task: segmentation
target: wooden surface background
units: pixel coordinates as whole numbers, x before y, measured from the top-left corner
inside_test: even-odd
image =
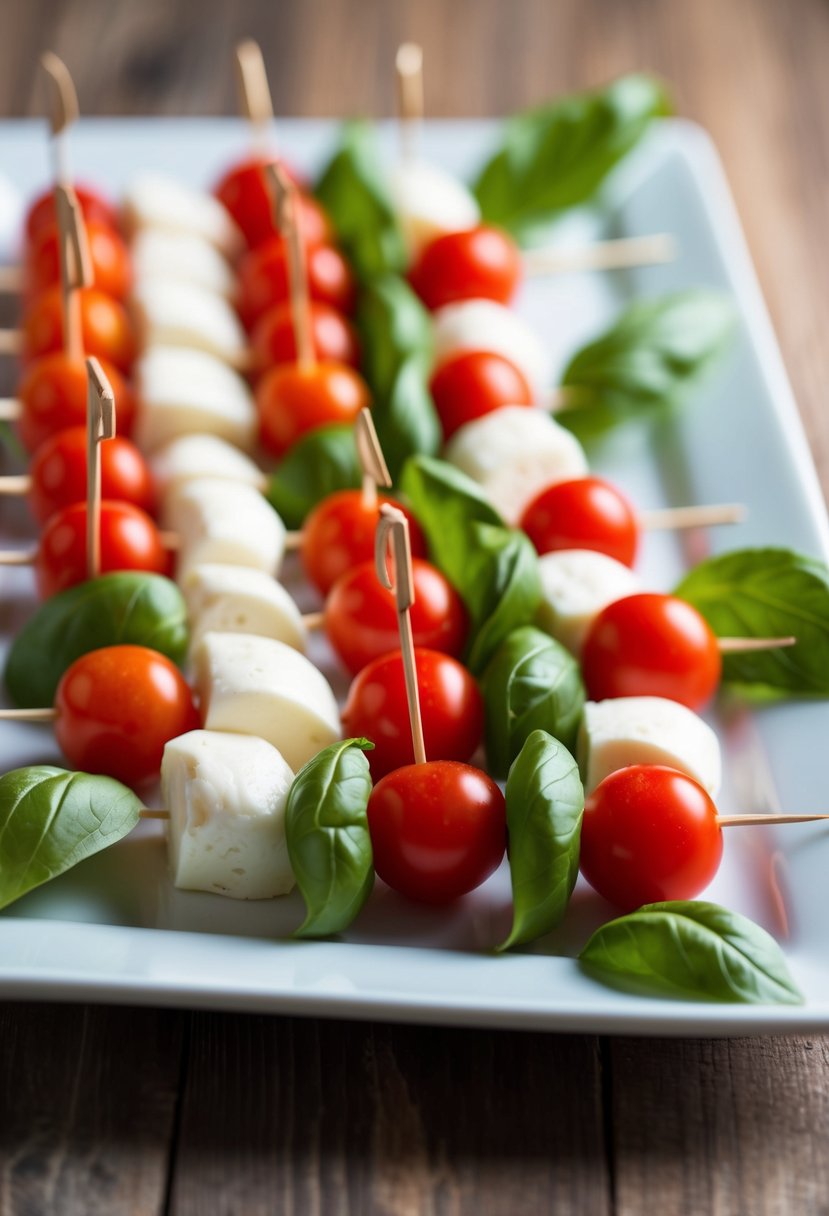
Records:
[[[752,1041],[649,1041],[412,1028],[164,1011],[6,1004],[0,1004],[0,1213],[4,1216],[240,1213],[475,1216],[664,1213],[668,1216],[829,1212],[829,1053],[824,1039],[763,1039]],[[47,46],[67,59],[87,114],[219,114],[234,109],[230,48],[241,36],[256,36],[265,49],[277,113],[310,115],[389,114],[393,108],[392,54],[403,37],[421,41],[426,51],[428,108],[433,115],[497,115],[638,67],[656,70],[672,81],[680,111],[709,128],[725,162],[826,491],[829,481],[829,73],[829,4],[821,0],[337,0],[0,0],[0,116],[38,113],[32,66]]]

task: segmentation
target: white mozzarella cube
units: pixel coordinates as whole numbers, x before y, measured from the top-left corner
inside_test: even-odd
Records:
[[[447,233],[475,227],[480,221],[480,209],[473,195],[461,181],[437,166],[418,160],[403,160],[390,172],[389,189],[399,224],[411,258],[415,258],[422,248],[432,240]]]
[[[294,774],[278,750],[262,738],[197,729],[166,743],[161,770],[162,795],[169,813],[168,834],[169,858],[176,888],[211,892],[239,899],[265,899],[287,894],[295,884],[288,854],[285,829],[285,809]]]
[[[689,708],[674,701],[659,697],[643,696],[609,699],[585,704],[578,742],[578,756],[587,795],[606,777],[621,768],[634,764],[664,765],[681,771],[697,781],[714,799],[719,791],[721,780],[721,757],[718,739],[712,728]]]
[[[323,675],[307,658],[283,642],[244,634],[210,632],[204,635],[194,654],[195,681],[205,728],[259,735],[274,744],[295,771],[320,751],[340,738],[341,727],[338,709],[332,689]]]
[[[258,417],[252,393],[246,381],[226,364],[206,352],[185,348],[161,346],[147,350],[136,366],[136,380],[140,405],[135,430],[135,442],[145,453],[152,453],[172,440],[191,433],[211,434],[239,448],[249,450],[254,446],[258,432]]]
[[[537,620],[540,627],[567,647],[575,656],[579,656],[587,633],[597,615],[612,602],[642,590],[640,580],[630,568],[605,554],[589,550],[561,550],[542,555],[538,560],[542,589],[542,601],[537,614]]]
[[[145,228],[158,229],[191,237],[196,236],[208,242],[228,258],[235,258],[244,248],[244,239],[226,209],[213,196],[187,186],[183,182],[156,172],[145,172],[133,179],[128,185],[123,202],[124,226],[130,236]]]
[[[188,481],[204,477],[215,478],[251,486],[261,491],[265,487],[266,477],[258,466],[246,453],[214,435],[196,433],[183,435],[167,444],[152,455],[148,461],[158,498],[162,499],[172,490]]]
[[[274,638],[303,653],[307,648],[307,630],[297,604],[283,585],[261,570],[233,565],[208,563],[193,568],[182,578],[181,587],[187,606],[192,652],[196,649],[206,632],[243,633]]]
[[[165,345],[203,350],[234,367],[244,366],[247,356],[247,337],[236,313],[226,299],[192,284],[171,280],[154,279],[138,281],[133,289],[132,308],[142,346]]]
[[[135,282],[169,280],[184,282],[231,300],[236,290],[235,276],[228,261],[217,248],[202,237],[184,232],[172,232],[155,228],[144,228],[138,232],[130,248]]]
[[[210,477],[184,482],[167,496],[162,513],[162,526],[174,532],[178,537],[177,578],[183,581],[187,573],[204,563],[217,563],[259,569],[274,577],[278,574],[284,554],[286,531],[282,520],[259,491],[247,485]]]
[[[442,307],[434,313],[434,358],[436,368],[463,352],[472,350],[487,351],[500,355],[515,365],[522,373],[533,393],[540,399],[551,383],[551,359],[534,330],[512,309],[489,299],[471,299]]]

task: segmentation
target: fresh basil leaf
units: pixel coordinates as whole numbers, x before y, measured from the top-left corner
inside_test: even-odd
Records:
[[[425,373],[429,362],[432,343],[432,319],[406,280],[391,274],[385,274],[373,280],[360,295],[356,319],[361,340],[362,370],[375,398],[381,400],[390,396],[402,365],[412,357],[420,358]]]
[[[800,1004],[804,999],[790,975],[782,951],[772,937],[749,919],[713,903],[699,901],[653,903],[602,926],[591,938],[578,958],[591,975],[611,985],[649,994],[730,1002]]]
[[[373,127],[368,122],[353,122],[345,125],[339,150],[328,165],[316,187],[316,195],[325,208],[336,232],[338,243],[361,281],[367,281],[387,271],[400,272],[406,265],[406,249],[389,194]]]
[[[463,576],[471,526],[477,522],[504,527],[503,520],[485,497],[477,483],[448,462],[426,456],[417,456],[408,460],[402,471],[400,485],[427,537],[431,558],[456,587]]]
[[[392,479],[396,482],[407,459],[414,453],[434,454],[439,448],[442,436],[440,424],[427,383],[422,361],[417,355],[411,355],[400,365],[387,397],[375,397],[372,414],[377,433]]]
[[[373,857],[366,812],[372,785],[368,762],[363,752],[374,748],[370,741],[360,738],[341,741],[322,750],[299,771],[290,789],[286,810],[286,835],[290,861],[307,910],[306,918],[295,935],[318,937],[341,932],[354,920],[371,892],[374,880]]]
[[[7,906],[27,893],[124,837],[137,825],[142,804],[132,791],[112,778],[68,771],[45,765],[18,769],[0,776],[0,908]]]
[[[823,563],[780,547],[735,551],[700,563],[677,587],[674,593],[694,605],[718,636],[773,637],[796,636],[797,644],[789,648],[723,656],[723,680],[762,691],[768,689],[780,694],[829,694],[829,570]]]
[[[584,793],[576,761],[562,744],[543,730],[535,730],[527,738],[510,771],[506,786],[506,809],[509,845],[509,860],[513,899],[513,925],[500,950],[532,940],[549,932],[562,920],[578,876],[580,837],[584,805]]]
[[[556,413],[556,420],[586,439],[615,425],[666,409],[701,379],[727,348],[734,331],[735,312],[730,299],[717,293],[696,289],[631,304],[608,331],[579,350],[564,370],[561,385],[572,396],[572,405]]]
[[[270,478],[265,495],[289,529],[299,529],[310,512],[322,499],[339,490],[359,487],[361,483],[361,471],[355,445],[352,426],[347,424],[333,424],[310,432],[293,445]]]
[[[511,764],[533,732],[543,729],[573,751],[585,700],[585,692],[578,663],[568,650],[548,635],[529,625],[512,631],[498,648],[486,667],[482,679],[486,718],[486,748],[488,769],[495,778],[505,778]]]
[[[473,672],[480,673],[502,641],[516,628],[533,620],[542,595],[536,550],[526,535],[521,531],[479,523],[472,525],[471,535],[467,543],[468,573],[463,586],[459,590],[470,611],[472,628],[467,649],[467,664]]]
[[[501,147],[485,166],[474,187],[485,220],[504,226],[519,235],[531,226],[547,220],[561,210],[585,202],[593,196],[609,172],[640,139],[654,118],[670,113],[672,107],[663,83],[646,75],[634,74],[623,77],[600,90],[566,96],[548,105],[517,115],[507,122]]]
[[[162,653],[176,663],[184,662],[188,641],[185,604],[177,585],[162,576],[140,572],[114,572],[77,585],[54,596],[39,607],[12,643],[5,669],[5,682],[10,695],[18,706],[25,708],[51,706],[58,684],[65,671],[76,659],[93,650],[120,644],[135,644],[149,647]]]

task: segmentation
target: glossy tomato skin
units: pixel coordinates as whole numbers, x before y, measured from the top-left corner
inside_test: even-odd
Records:
[[[359,368],[360,352],[356,330],[344,316],[326,304],[312,300],[309,307],[312,338],[316,360],[346,364],[355,370]],[[277,304],[263,315],[255,326],[251,335],[251,345],[254,355],[255,365],[264,371],[275,365],[295,362],[298,356],[292,306],[288,303]]]
[[[410,283],[426,306],[433,311],[452,303],[464,300],[486,298],[508,306],[521,279],[521,263],[517,247],[507,233],[495,226],[481,225],[474,228],[449,233],[439,236],[425,246],[409,273]]]
[[[675,597],[653,593],[642,593],[617,600],[602,611],[594,621],[586,637],[582,653],[582,670],[590,699],[635,696],[659,696],[677,701],[694,710],[701,710],[715,694],[721,676],[721,660],[716,637],[700,614],[688,603]]]
[[[324,621],[329,641],[347,669],[354,674],[373,660],[399,648],[399,634],[394,597],[378,580],[373,560],[367,561],[346,572],[333,586],[325,604]],[[415,601],[410,612],[415,645],[460,657],[468,630],[467,614],[460,598],[442,574],[427,562],[416,558],[412,562]]]
[[[412,900],[432,904],[448,903],[478,887],[499,865],[505,852],[506,836],[505,800],[499,788],[485,773],[463,763],[439,760],[398,769],[384,777],[373,789],[367,810],[376,873],[392,888]]]
[[[87,494],[87,434],[85,426],[76,426],[57,432],[37,449],[30,466],[32,485],[28,495],[29,506],[37,522],[43,525],[57,511],[73,503],[85,501]],[[129,440],[117,436],[100,444],[102,498],[132,503],[149,514],[154,508],[153,482],[149,469],[141,453]]]
[[[129,253],[122,237],[111,226],[95,221],[89,221],[86,228],[93,272],[93,286],[105,294],[119,300],[126,300],[132,285],[132,271]],[[60,269],[58,231],[56,226],[44,226],[29,246],[26,257],[26,290],[30,298],[60,282]]]
[[[129,372],[137,352],[136,340],[128,315],[121,304],[95,287],[81,289],[77,294],[79,298],[84,348],[87,354],[108,360],[124,373]],[[52,287],[44,291],[30,305],[23,319],[23,354],[25,359],[34,360],[51,352],[63,350],[64,344],[61,292],[59,287]]]
[[[540,554],[558,550],[585,549],[601,552],[628,566],[633,566],[636,555],[639,531],[635,511],[627,499],[611,484],[598,477],[584,477],[556,483],[542,490],[528,505],[523,514],[520,524]]]
[[[717,820],[717,810],[706,791],[687,775],[665,766],[635,765],[612,772],[586,800],[581,837],[580,869],[585,878],[596,891],[620,910],[627,912],[651,902],[694,899],[711,883],[718,869],[722,854],[722,832]]]
[[[372,560],[380,506],[388,502],[404,512],[409,522],[409,535],[412,555],[425,558],[427,552],[425,539],[419,525],[407,507],[387,495],[378,495],[376,504],[366,500],[363,490],[347,489],[330,494],[318,504],[305,520],[301,536],[300,556],[306,575],[323,595],[327,595],[336,580],[357,565]]]
[[[413,764],[415,759],[411,735],[402,653],[399,649],[370,663],[359,672],[352,683],[342,717],[345,735],[356,737],[368,737],[376,747],[366,754],[375,781],[396,769]],[[416,668],[426,755],[431,760],[468,761],[481,743],[484,721],[483,699],[474,679],[460,663],[446,654],[416,647]]]
[[[259,319],[275,305],[286,302],[290,296],[286,245],[281,237],[272,237],[261,245],[245,254],[239,263],[236,305],[240,318],[247,329],[251,330]],[[345,314],[352,314],[356,303],[356,288],[353,275],[348,264],[340,252],[330,244],[306,245],[306,268],[309,294],[312,300],[320,301]]]
[[[269,370],[258,382],[255,393],[260,423],[260,440],[273,455],[281,456],[304,435],[328,424],[353,422],[362,408],[371,404],[366,384],[354,369],[344,364],[320,362],[308,367],[290,363],[278,365]]]
[[[71,764],[81,771],[106,774],[136,788],[159,775],[164,746],[169,740],[201,726],[190,689],[180,672],[167,657],[147,648],[133,645],[118,645],[93,651],[81,657],[66,670],[56,692],[57,715],[55,729],[58,743]]]
[[[45,441],[60,430],[86,423],[88,379],[84,360],[73,360],[62,351],[56,351],[35,361],[27,368],[18,390],[22,411],[17,427],[22,443],[33,454]],[[102,367],[110,382],[114,394],[118,434],[129,437],[135,420],[136,404],[134,392],[118,370],[105,360],[101,360]]]
[[[243,234],[249,247],[254,248],[278,234],[274,224],[272,203],[263,172],[263,166],[272,162],[274,158],[266,156],[251,158],[231,167],[216,186],[214,193],[227,210]],[[300,222],[304,241],[316,244],[330,239],[331,233],[330,225],[321,206],[308,195],[298,192]],[[295,179],[295,175],[285,163],[281,162],[288,175]]]
[[[103,500],[101,506],[101,573],[123,570],[143,570],[160,574],[168,574],[169,560],[155,525],[146,513],[128,503]],[[51,517],[42,532],[34,567],[38,593],[44,599],[87,579],[86,502],[78,502],[62,509]]]
[[[93,188],[75,182],[73,187],[86,223],[97,222],[117,231],[119,226],[119,219],[116,207]],[[53,228],[57,225],[54,190],[49,189],[35,199],[28,212],[26,220],[26,232],[27,244],[35,241],[44,228]]]
[[[507,405],[520,405],[531,406],[533,402],[532,392],[524,376],[512,362],[497,354],[485,351],[465,351],[440,365],[432,377],[430,389],[441,423],[445,441],[466,424]]]

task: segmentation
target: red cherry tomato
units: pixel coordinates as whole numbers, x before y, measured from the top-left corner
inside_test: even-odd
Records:
[[[533,405],[532,392],[524,376],[515,365],[498,354],[484,351],[465,351],[441,365],[431,379],[430,389],[443,429],[444,439],[448,440],[462,426],[507,405]]]
[[[144,512],[128,503],[103,501],[101,505],[101,573],[123,570],[143,570],[163,574],[168,573],[169,559],[154,523]],[[42,533],[35,563],[35,573],[39,596],[44,599],[87,579],[86,502],[81,502],[65,507],[50,518]]]
[[[73,503],[87,501],[87,431],[85,426],[76,426],[58,432],[40,446],[35,453],[30,468],[32,485],[27,498],[36,521],[43,525],[57,511]],[[143,456],[129,440],[118,436],[100,445],[102,496],[107,499],[128,502],[148,513],[153,510],[154,498],[152,477]]]
[[[245,327],[250,330],[263,315],[276,304],[286,302],[289,297],[289,283],[286,246],[281,237],[274,237],[244,255],[239,264],[237,310]],[[310,297],[347,314],[352,313],[356,302],[356,290],[353,275],[345,259],[336,248],[328,244],[306,246],[306,267]]]
[[[305,434],[328,424],[353,422],[362,408],[370,404],[368,389],[360,376],[345,364],[320,362],[308,367],[297,364],[280,364],[268,371],[257,384],[255,394],[260,422],[260,438],[265,447],[275,455],[282,455]]]
[[[136,356],[136,340],[126,311],[119,302],[94,287],[81,289],[78,293],[82,320],[83,345],[87,354],[107,359],[123,372],[128,372]],[[60,287],[52,287],[43,292],[32,302],[23,320],[24,339],[23,346],[24,359],[31,360],[64,348],[63,320]]]
[[[118,645],[94,650],[77,659],[65,672],[57,688],[55,733],[60,747],[72,765],[82,771],[106,774],[135,787],[158,776],[166,742],[201,725],[190,690],[182,675],[169,659],[154,650],[134,645]]]
[[[63,351],[56,351],[34,362],[26,371],[18,392],[22,413],[17,425],[21,441],[29,452],[33,452],[52,435],[66,427],[86,424],[88,381],[85,361],[71,359]],[[105,360],[100,360],[114,392],[118,431],[123,437],[130,434],[134,423],[136,404],[134,393],[117,369]]]
[[[677,701],[695,710],[702,708],[715,693],[721,674],[721,659],[716,638],[703,617],[687,602],[669,595],[642,593],[618,599],[602,611],[590,627],[582,652],[582,669],[590,698],[594,700],[632,696],[659,696]]]
[[[448,655],[418,647],[415,654],[426,755],[433,760],[468,761],[481,742],[484,720],[483,700],[474,679],[462,665]],[[402,655],[398,650],[373,661],[359,672],[352,683],[343,715],[344,732],[349,736],[369,738],[376,746],[367,756],[375,780],[394,770],[414,763],[414,758]]]
[[[121,236],[109,225],[90,220],[86,227],[93,272],[93,285],[105,294],[119,300],[127,299],[132,283],[132,270],[128,250]],[[33,297],[60,281],[59,241],[57,227],[44,226],[30,245],[26,257],[26,288],[29,296]]]
[[[316,301],[310,301],[311,332],[316,358],[321,361],[343,363],[357,370],[360,360],[359,345],[355,329],[339,312],[327,305]],[[251,343],[255,364],[265,370],[275,365],[295,362],[298,356],[292,308],[289,302],[276,305],[262,316],[253,329]]]
[[[540,554],[557,550],[586,549],[601,552],[628,566],[634,565],[638,538],[638,528],[635,511],[626,498],[611,484],[597,477],[584,477],[554,484],[543,490],[525,509],[520,525],[527,534]]]
[[[452,232],[439,236],[425,246],[409,272],[409,281],[426,306],[433,311],[454,302],[477,298],[486,298],[506,305],[510,303],[521,277],[521,263],[518,249],[507,233],[496,227],[482,225],[475,228]]]
[[[119,219],[117,209],[99,193],[90,187],[75,183],[74,188],[84,219],[88,223],[97,222],[117,231],[119,226]],[[43,229],[56,226],[56,215],[54,189],[50,189],[38,197],[30,207],[26,221],[26,230],[27,244],[35,241]]]
[[[325,628],[331,645],[350,672],[356,673],[374,659],[400,648],[394,595],[379,583],[373,561],[368,561],[353,568],[336,581],[327,599],[324,612]],[[468,630],[466,611],[459,597],[440,571],[420,558],[413,560],[413,585],[415,600],[410,613],[415,645],[459,657],[463,648]]]
[[[450,761],[440,760],[400,768],[383,778],[374,788],[368,803],[367,813],[376,872],[391,888],[416,901],[437,904],[449,902],[479,886],[499,866],[504,854],[506,839],[505,803],[499,787],[484,773],[468,765]]]
[[[722,832],[718,823],[716,807],[704,789],[687,775],[665,766],[633,765],[613,772],[599,784],[586,801],[581,836],[580,868],[585,878],[596,891],[622,911],[630,911],[649,902],[694,899],[714,879],[722,857]]]
[[[272,201],[264,177],[263,166],[272,162],[274,158],[262,156],[245,161],[231,168],[217,185],[214,192],[242,232],[249,246],[253,248],[278,234],[274,224]],[[305,242],[315,245],[331,239],[331,228],[324,211],[309,195],[298,192],[300,226]],[[292,178],[296,177],[282,161],[282,166]]]
[[[408,519],[411,549],[414,556],[425,557],[427,550],[422,531],[410,511],[402,504],[386,495],[379,495],[376,503],[367,502],[362,490],[348,489],[330,494],[316,506],[306,519],[302,529],[300,555],[306,575],[322,594],[326,595],[337,580],[351,568],[372,558],[380,504],[389,503],[401,509]]]

